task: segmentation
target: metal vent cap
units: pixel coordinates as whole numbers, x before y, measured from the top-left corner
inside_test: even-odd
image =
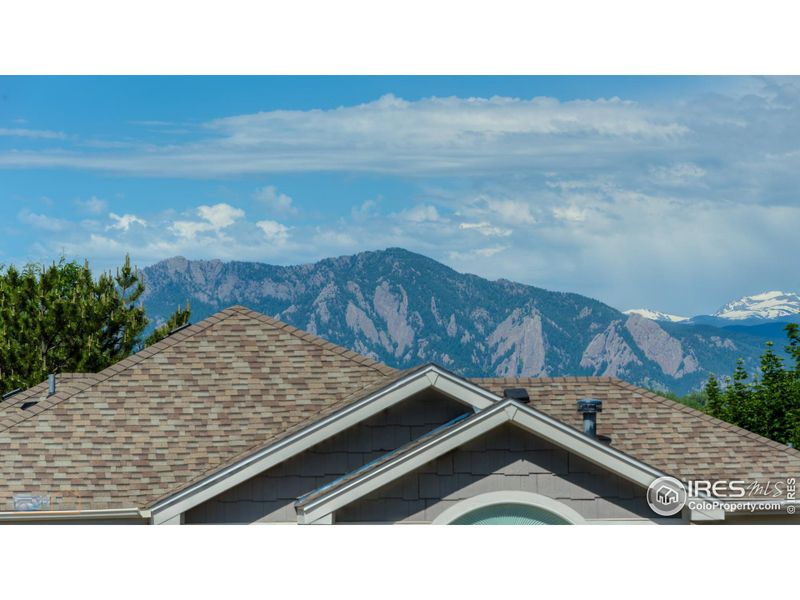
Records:
[[[602,412],[602,400],[597,399],[593,398],[585,398],[577,400],[577,411],[584,414],[588,414]]]

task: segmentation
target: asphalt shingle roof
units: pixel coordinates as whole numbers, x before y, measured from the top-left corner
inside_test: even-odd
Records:
[[[13,494],[25,493],[50,495],[52,510],[147,507],[152,501],[225,464],[233,456],[266,443],[359,390],[394,374],[395,370],[268,317],[240,307],[232,307],[179,332],[75,386],[60,385],[55,395],[43,399],[30,409],[0,414],[0,510],[13,510]]]
[[[533,407],[581,431],[583,417],[575,410],[578,398],[593,397],[603,401],[603,410],[597,417],[597,434],[610,436],[613,447],[653,467],[680,479],[740,479],[766,481],[800,476],[800,452],[623,381],[612,378],[578,377],[554,378],[505,378],[475,379],[471,381],[501,396],[504,388],[521,387],[528,389]]]

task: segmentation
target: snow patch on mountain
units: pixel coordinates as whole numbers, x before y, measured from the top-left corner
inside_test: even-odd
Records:
[[[712,315],[716,317],[734,320],[741,320],[751,318],[771,319],[788,316],[800,313],[800,295],[792,292],[774,291],[768,291],[757,294],[743,297],[737,300],[731,301]]]
[[[637,315],[650,320],[657,321],[677,322],[688,321],[688,317],[674,315],[658,311],[651,310],[646,308],[641,308],[637,309],[630,309],[622,312],[627,315]]]

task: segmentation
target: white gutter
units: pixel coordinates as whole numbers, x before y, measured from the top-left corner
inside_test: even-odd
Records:
[[[137,508],[126,508],[120,509],[75,510],[69,511],[8,511],[0,512],[0,522],[39,521],[88,520],[101,519],[151,519],[151,512],[147,510],[141,510]]]

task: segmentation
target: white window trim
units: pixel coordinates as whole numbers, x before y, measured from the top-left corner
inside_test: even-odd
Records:
[[[448,508],[432,521],[432,524],[448,524],[478,509],[501,504],[518,504],[542,509],[559,517],[571,524],[583,524],[587,521],[579,513],[562,502],[537,493],[522,491],[496,491],[477,495],[463,500]]]
[[[478,411],[489,407],[502,400],[502,398],[431,363],[360,400],[356,401],[333,414],[316,422],[288,437],[259,450],[253,454],[156,503],[151,509],[154,524],[162,524],[208,500],[327,439],[424,390],[435,390]]]

